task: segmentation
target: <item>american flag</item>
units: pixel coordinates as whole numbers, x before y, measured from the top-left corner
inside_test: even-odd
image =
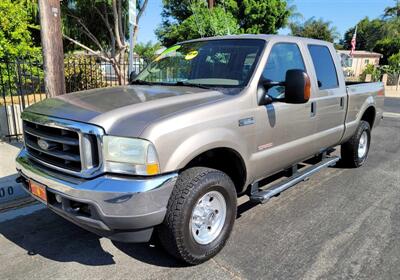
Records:
[[[356,25],[355,31],[352,38],[351,43],[351,47],[350,56],[353,56],[354,52],[356,48],[356,41],[357,31],[357,27]]]

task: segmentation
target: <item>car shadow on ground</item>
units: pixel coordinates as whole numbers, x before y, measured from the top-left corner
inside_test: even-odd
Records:
[[[44,209],[31,214],[0,223],[0,236],[2,236],[26,251],[26,254],[33,256],[38,255],[48,259],[60,262],[76,262],[84,265],[97,266],[111,265],[116,263],[113,255],[102,247],[100,237],[85,230],[65,220],[47,209]],[[112,245],[119,251],[141,262],[163,267],[181,267],[186,266],[166,253],[162,248],[158,240],[154,237],[149,243],[139,244],[112,242]],[[258,205],[246,199],[238,205],[237,218],[239,220],[244,213]],[[0,238],[0,247],[5,241]],[[333,168],[343,168],[340,166],[330,167]],[[270,182],[277,178],[270,178]],[[277,177],[283,175],[277,173]]]
[[[84,265],[95,266],[102,266],[115,264],[114,256],[109,252],[103,249],[100,241],[101,237],[82,229],[58,216],[47,209],[43,209],[34,213],[11,220],[0,223],[0,235],[25,250],[28,255],[33,256],[38,255],[51,260],[61,262],[76,262]],[[118,250],[131,257],[142,262],[159,266],[170,267],[181,267],[183,264],[174,259],[163,251],[157,241],[153,241],[145,244],[138,244],[114,242],[112,243]],[[0,240],[0,246],[4,245],[5,240]]]

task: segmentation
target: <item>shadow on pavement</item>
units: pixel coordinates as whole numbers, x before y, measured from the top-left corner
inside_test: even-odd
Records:
[[[102,266],[115,264],[114,256],[103,249],[100,243],[100,237],[87,231],[82,229],[58,216],[49,210],[45,209],[28,215],[0,223],[0,235],[17,245],[25,250],[27,255],[39,255],[48,259],[60,262],[75,262],[86,265],[93,266]],[[127,255],[140,261],[158,266],[173,267],[180,267],[183,265],[165,253],[156,240],[146,244],[138,244],[113,242],[115,247]]]
[[[153,240],[149,242],[151,243],[135,244],[116,242],[112,242],[119,250],[123,252],[129,256],[142,262],[158,266],[167,267],[184,267],[185,265],[184,263],[180,262],[171,256],[166,253],[160,245],[158,240]]]

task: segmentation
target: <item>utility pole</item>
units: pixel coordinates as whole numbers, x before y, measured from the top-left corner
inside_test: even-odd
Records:
[[[134,44],[134,32],[136,24],[136,0],[129,0],[129,75],[131,74],[133,70],[133,66]]]
[[[60,0],[39,0],[39,8],[41,31],[41,37],[43,56],[44,66],[45,82],[46,94],[50,97],[65,94],[64,60],[64,56],[62,39],[61,22]]]
[[[208,0],[208,7],[211,11],[213,9],[215,2],[215,0]]]

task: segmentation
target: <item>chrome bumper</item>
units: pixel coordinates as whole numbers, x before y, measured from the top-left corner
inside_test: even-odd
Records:
[[[146,178],[137,178],[126,176],[105,175],[91,179],[78,178],[53,171],[31,159],[26,150],[22,149],[16,160],[17,170],[25,180],[31,179],[46,186],[48,196],[60,195],[63,203],[48,201],[47,205],[50,209],[71,221],[91,231],[115,240],[134,242],[146,242],[150,237],[153,227],[163,222],[166,211],[166,207],[177,177],[177,173],[169,174]],[[90,207],[90,215],[83,215],[71,206],[76,202]],[[127,234],[131,231],[135,234]]]

